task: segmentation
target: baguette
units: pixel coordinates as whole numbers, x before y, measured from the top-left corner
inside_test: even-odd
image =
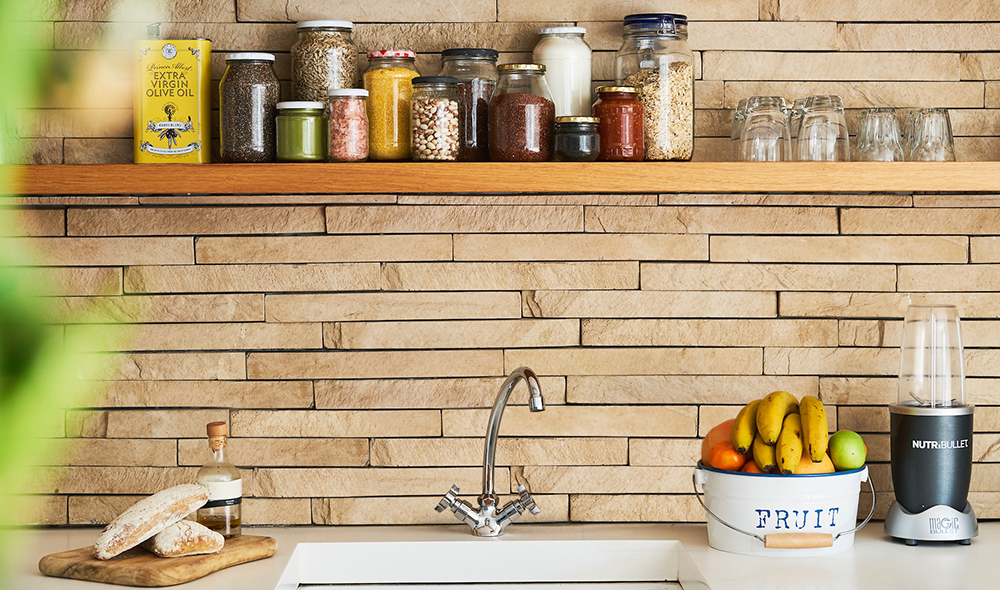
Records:
[[[152,537],[167,527],[177,522],[207,502],[209,493],[206,488],[193,484],[186,484],[163,490],[136,503],[122,513],[103,530],[94,546],[94,553],[97,559],[105,560],[110,559]]]
[[[220,552],[224,545],[225,539],[223,535],[193,521],[181,520],[163,530],[151,538],[143,542],[142,546],[159,557],[177,557]]]

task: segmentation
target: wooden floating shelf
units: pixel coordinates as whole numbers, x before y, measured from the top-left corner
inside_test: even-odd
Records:
[[[124,195],[207,194],[329,194],[552,193],[575,194],[583,193],[790,192],[1000,192],[1000,162],[901,163],[846,162],[838,163],[734,163],[730,162],[558,163],[367,163],[347,164],[312,164],[38,165],[10,166],[21,195]]]

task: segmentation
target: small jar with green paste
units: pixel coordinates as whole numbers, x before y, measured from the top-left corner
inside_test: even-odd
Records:
[[[325,103],[317,101],[288,101],[278,103],[276,121],[277,161],[282,162],[323,162],[327,160],[328,148],[328,122]]]

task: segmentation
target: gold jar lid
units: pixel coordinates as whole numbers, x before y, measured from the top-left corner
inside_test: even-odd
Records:
[[[600,122],[600,119],[597,117],[581,116],[561,116],[555,118],[555,123],[591,123],[595,124]]]
[[[518,64],[502,64],[497,67],[498,71],[538,71],[543,72],[546,70],[546,66],[541,64],[525,63]]]
[[[613,92],[620,93],[638,93],[638,89],[636,87],[626,86],[601,86],[596,89],[596,93],[609,93]]]

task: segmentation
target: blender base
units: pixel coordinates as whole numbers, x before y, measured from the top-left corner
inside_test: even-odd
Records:
[[[910,513],[898,503],[894,501],[889,508],[884,524],[884,532],[888,535],[905,541],[907,545],[916,545],[918,541],[956,541],[964,545],[970,544],[972,538],[978,536],[978,524],[971,505],[967,502],[965,509],[960,512],[947,505],[934,506],[919,513]]]

